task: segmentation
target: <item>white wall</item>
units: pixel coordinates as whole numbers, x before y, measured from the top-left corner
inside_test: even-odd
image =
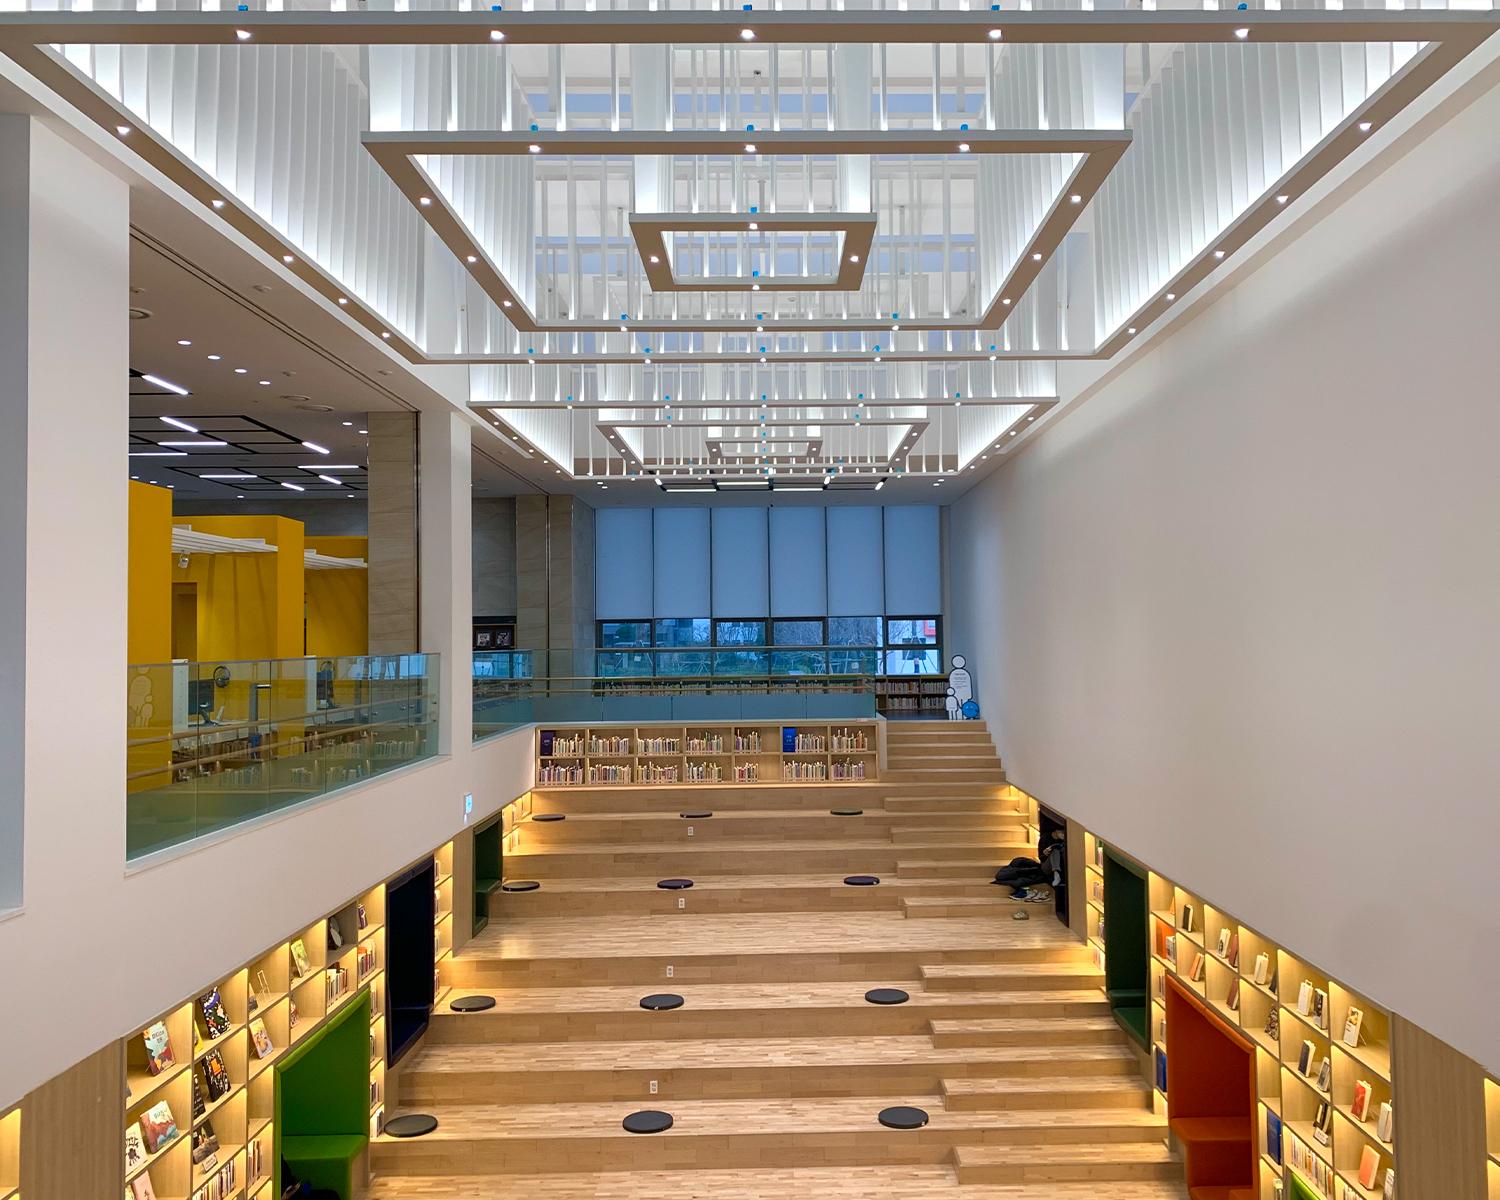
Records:
[[[1500,512],[1500,89],[1490,90],[1073,409],[992,478],[957,502],[951,514],[951,649],[970,654],[981,701],[1014,782],[1489,1066],[1500,1063]]]

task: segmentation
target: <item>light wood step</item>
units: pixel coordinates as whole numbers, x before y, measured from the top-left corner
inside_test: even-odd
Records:
[[[692,878],[711,873],[799,874],[820,873],[890,875],[896,871],[896,855],[912,853],[892,842],[887,832],[876,838],[825,841],[749,840],[733,843],[685,837],[672,843],[582,843],[531,848],[523,836],[520,852],[506,855],[507,877],[541,879],[585,875],[594,876],[623,873]],[[916,848],[923,860],[973,860],[977,849],[955,835],[950,844],[924,844]],[[992,865],[991,872],[1010,856]]]
[[[1150,1090],[1139,1077],[1074,1077],[1060,1073],[1047,1080],[1008,1080],[999,1085],[993,1080],[970,1078],[944,1079],[942,1086],[944,1105],[948,1110],[975,1112],[1006,1112],[1033,1109],[1093,1109],[1116,1108],[1137,1111],[1145,1110],[1150,1101]]]
[[[453,1045],[428,1045],[401,1069],[402,1103],[418,1105],[512,1102],[579,1103],[645,1098],[652,1080],[659,1082],[659,1096],[677,1099],[728,1099],[752,1097],[834,1097],[896,1092],[935,1092],[951,1081],[985,1079],[997,1091],[996,1081],[1051,1080],[1060,1075],[1075,1079],[1122,1079],[1138,1072],[1135,1056],[1122,1046],[934,1048],[928,1036],[907,1036],[762,1038]]]
[[[955,770],[968,769],[1001,770],[1000,758],[992,753],[961,754],[956,752],[944,753],[934,753],[899,750],[892,750],[888,756],[889,767],[894,770],[911,771],[934,769]]]
[[[1077,962],[1070,964],[1050,964],[1045,967],[1029,968],[1022,974],[1002,966],[967,963],[954,963],[923,965],[920,974],[924,987],[931,990],[1017,990],[1021,987],[1081,987],[1097,984],[1102,986],[1103,976],[1092,963]]]
[[[927,855],[924,847],[913,851],[906,851],[898,861],[897,877],[904,880],[952,880],[983,881],[1000,890],[993,882],[996,871],[1010,859],[996,860],[992,857],[977,858],[972,856],[959,859],[937,859]]]
[[[961,1183],[1003,1183],[1023,1184],[1062,1182],[1096,1183],[1180,1179],[1181,1168],[1164,1144],[1144,1144],[1089,1146],[960,1146],[955,1153],[956,1170]]]
[[[452,1174],[556,1173],[590,1171],[699,1171],[708,1163],[715,1169],[784,1169],[800,1166],[940,1165],[951,1160],[955,1146],[1105,1146],[1126,1153],[1160,1135],[1159,1124],[1145,1116],[1108,1110],[1072,1113],[1064,1125],[1051,1113],[966,1114],[944,1112],[933,1096],[915,1091],[842,1098],[693,1101],[656,1096],[604,1103],[434,1105],[429,1108],[440,1124],[435,1132],[418,1139],[376,1138],[371,1147],[372,1168],[378,1176],[397,1170]],[[644,1138],[622,1130],[622,1117],[640,1107],[670,1111],[675,1123],[667,1133]],[[896,1104],[921,1106],[930,1112],[930,1124],[917,1131],[890,1130],[878,1124],[877,1113]],[[695,1188],[689,1195],[718,1196]]]
[[[1005,782],[1005,771],[998,766],[990,767],[925,767],[918,770],[892,767],[882,773],[882,779],[890,784],[900,783],[966,785],[984,784],[999,786]]]
[[[825,812],[832,807],[855,807],[876,808],[888,789],[875,780],[867,783],[813,784],[790,784],[722,785],[709,787],[625,785],[537,788],[532,791],[534,812],[675,813],[689,807],[697,807],[705,796],[711,795],[715,811],[740,811],[744,810]],[[837,803],[830,801],[830,793],[838,798]]]
[[[1070,1044],[1118,1044],[1122,1035],[1118,1024],[1111,1016],[1061,1018],[996,1017],[962,1018],[944,1015],[930,1019],[929,1028],[935,1047],[963,1047],[1027,1044],[1065,1045]]]
[[[969,895],[903,896],[900,902],[902,910],[908,918],[931,919],[991,914],[1008,916],[1018,908],[1048,907],[1010,898],[1006,889],[990,885],[979,885],[987,888],[988,894],[976,896]]]
[[[1125,1044],[1101,991],[961,993],[924,993],[909,979],[876,978],[832,983],[701,985],[663,982],[659,988],[626,985],[508,989],[486,992],[472,988],[454,988],[432,1018],[427,1043],[434,1045],[489,1045],[510,1043],[789,1037],[930,1036],[934,1024],[980,1023],[991,1019],[1034,1031],[1034,1036],[973,1041],[954,1038],[949,1045]],[[664,1014],[640,1009],[639,1000],[650,990],[676,990],[685,997],[685,1007]],[[454,1014],[447,1003],[468,994],[487,994],[497,1001],[494,1009],[474,1014]],[[874,1005],[862,999],[872,987],[904,986],[912,998],[902,1005]],[[1096,1023],[1112,1035],[1108,1038],[1091,1036]]]

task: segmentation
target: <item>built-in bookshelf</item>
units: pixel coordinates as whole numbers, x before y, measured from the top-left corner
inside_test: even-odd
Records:
[[[0,1200],[20,1200],[20,1155],[22,1111],[20,1106],[16,1105],[7,1111],[0,1112]]]
[[[942,718],[946,716],[946,701],[949,682],[946,676],[913,677],[909,676],[876,676],[874,684],[877,711],[885,714]]]
[[[861,783],[878,777],[877,722],[868,720],[851,722],[684,724],[574,726],[538,729],[536,747],[536,787],[543,788],[586,786],[763,784],[796,782]]]
[[[124,1040],[127,1091],[124,1112],[125,1182],[130,1191],[136,1178],[148,1175],[155,1197],[195,1200],[269,1200],[276,1193],[273,1154],[274,1062],[367,988],[371,998],[371,1121],[383,1103],[385,891],[383,882],[305,927],[156,1018]],[[12,1200],[1,1185],[0,1198]]]
[[[435,868],[434,943],[434,1009],[441,1003],[449,990],[442,984],[443,963],[452,957],[454,946],[454,843],[450,841],[437,850],[434,856]]]
[[[1097,969],[1102,972],[1105,967],[1105,898],[1103,868],[1104,845],[1091,833],[1085,832],[1083,836],[1085,856],[1084,876],[1085,892],[1086,938]]]
[[[1153,1056],[1165,1053],[1164,975],[1171,974],[1255,1047],[1257,1083],[1256,1133],[1260,1168],[1260,1200],[1287,1195],[1283,1175],[1293,1171],[1311,1191],[1334,1200],[1374,1200],[1387,1194],[1387,1175],[1395,1170],[1389,1013],[1199,896],[1154,873],[1150,877]]]
[[[1500,1200],[1500,1081],[1487,1077],[1483,1083],[1486,1125],[1488,1200]]]

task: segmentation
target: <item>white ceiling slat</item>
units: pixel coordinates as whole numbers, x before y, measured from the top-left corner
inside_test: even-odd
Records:
[[[253,554],[276,553],[277,547],[259,538],[240,538],[213,534],[195,530],[190,526],[173,525],[171,553],[177,554]]]

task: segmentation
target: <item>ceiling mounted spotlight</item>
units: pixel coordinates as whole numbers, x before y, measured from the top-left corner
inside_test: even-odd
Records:
[[[1137,332],[1135,327],[1129,327],[1126,332],[1131,335],[1133,335]]]
[[[1008,298],[1002,298],[1002,305],[1008,306],[1012,304],[1012,299]]]
[[[431,198],[426,196],[419,197],[419,204],[423,206],[430,206],[432,202]]]
[[[118,134],[123,137],[129,135],[132,131],[130,125],[117,125],[116,129]]]
[[[966,142],[958,143],[958,151],[961,153],[968,153],[970,150],[970,144]]]
[[[493,29],[489,31],[489,36],[492,41],[504,41],[505,35],[503,31],[497,29]]]
[[[1165,297],[1167,301],[1172,301],[1176,299],[1176,294],[1169,292]]]
[[[287,264],[290,264],[294,262],[294,256],[288,254],[282,255],[282,261]]]
[[[215,209],[222,209],[225,205],[226,202],[220,198],[213,198],[210,202]]]
[[[748,229],[751,231],[758,231],[759,226],[757,222],[752,221],[748,225]]]
[[[860,256],[856,254],[850,254],[848,260],[849,262],[856,264],[860,261]]]
[[[477,263],[477,256],[473,255],[466,255],[466,261],[471,264]]]
[[[1071,203],[1076,205],[1082,203],[1082,196],[1079,194],[1072,194],[1069,199]]]
[[[740,36],[742,40],[750,41],[755,39],[756,35],[754,30],[749,28],[743,28],[740,32]]]
[[[988,31],[988,36],[990,40],[1000,40],[1003,35],[1003,30],[998,28],[993,28]]]
[[[251,39],[252,35],[250,31],[245,29],[235,29],[235,37],[240,41],[247,41]]]
[[[755,144],[751,143],[747,143],[744,147],[745,152],[748,154],[753,154],[757,153],[757,148]]]
[[[349,302],[347,298],[343,297],[339,297],[336,302],[341,306],[346,306]]]
[[[1042,258],[1042,254],[1039,252],[1034,252],[1031,256],[1033,261],[1041,262]]]
[[[1372,121],[1363,121],[1358,123],[1358,130],[1362,133],[1369,133],[1373,127]]]
[[[1285,205],[1289,199],[1289,195],[1285,194],[1280,194],[1275,197],[1276,203]]]
[[[537,154],[541,153],[541,145],[533,143],[528,146],[528,152],[532,154]]]
[[[1234,30],[1234,35],[1237,39],[1244,40],[1249,37],[1250,31],[1248,27],[1239,27]]]
[[[1223,259],[1226,253],[1223,249],[1217,249],[1213,252],[1216,259]]]

